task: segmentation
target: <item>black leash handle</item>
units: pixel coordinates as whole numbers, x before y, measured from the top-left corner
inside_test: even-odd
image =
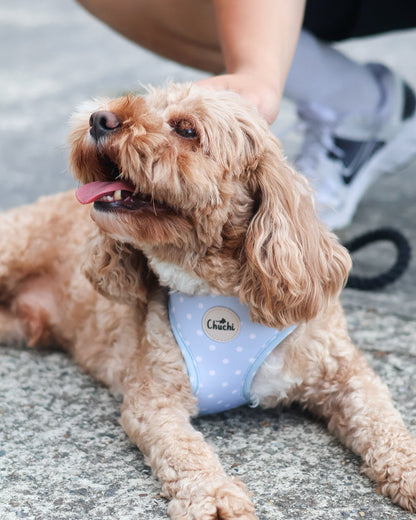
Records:
[[[395,262],[391,268],[380,274],[372,277],[368,277],[355,275],[350,275],[347,281],[346,287],[361,290],[378,290],[392,283],[402,276],[408,267],[411,257],[411,248],[409,243],[405,236],[397,230],[390,228],[381,228],[361,235],[343,244],[347,248],[350,253],[352,253],[371,243],[379,241],[387,241],[393,243],[396,248],[397,254]]]

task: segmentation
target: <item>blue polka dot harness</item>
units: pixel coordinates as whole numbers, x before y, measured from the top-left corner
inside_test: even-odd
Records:
[[[172,329],[185,361],[193,393],[197,396],[200,416],[234,408],[251,402],[250,390],[253,379],[258,369],[268,356],[296,327],[295,325],[281,330],[267,327],[251,321],[248,307],[240,303],[237,298],[218,296],[189,296],[182,293],[174,292],[169,297],[169,313]]]

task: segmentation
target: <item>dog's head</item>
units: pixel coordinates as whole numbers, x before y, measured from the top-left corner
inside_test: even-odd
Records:
[[[101,102],[91,110],[75,115],[71,141],[71,166],[76,177],[84,184],[95,182],[81,189],[79,197],[82,202],[94,202],[92,217],[108,241],[127,244],[129,249],[144,251],[154,266],[171,265],[204,282],[194,287],[209,287],[214,292],[236,296],[249,305],[253,320],[279,327],[313,318],[325,304],[341,290],[350,266],[348,254],[316,218],[311,194],[305,179],[288,166],[278,143],[261,117],[236,94],[229,92],[207,91],[188,85],[172,85],[165,89],[151,91],[145,96],[130,96]]]

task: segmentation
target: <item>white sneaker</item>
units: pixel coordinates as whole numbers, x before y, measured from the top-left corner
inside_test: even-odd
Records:
[[[298,114],[305,129],[304,140],[298,157],[295,162],[298,170],[307,176],[316,193],[317,209],[322,220],[332,229],[343,228],[349,224],[363,195],[373,181],[382,174],[402,168],[416,157],[416,96],[410,86],[384,66],[379,64],[367,64],[379,83],[383,93],[378,112],[374,115],[352,114],[342,118],[329,108],[321,105],[310,103],[298,107]]]

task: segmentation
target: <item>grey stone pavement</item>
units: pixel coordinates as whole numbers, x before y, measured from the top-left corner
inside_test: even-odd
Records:
[[[0,351],[0,520],[23,519],[166,519],[166,501],[159,496],[159,487],[138,450],[130,443],[118,423],[118,402],[101,386],[85,375],[64,354],[3,347]],[[202,77],[201,73],[158,58],[120,38],[69,0],[0,0],[0,207],[4,209],[34,200],[39,196],[75,186],[67,169],[67,121],[74,108],[86,98],[118,94],[138,88],[139,83],[163,84],[168,78],[181,81]],[[228,473],[239,475],[252,491],[260,520],[414,519],[376,493],[373,484],[359,472],[359,460],[327,433],[323,425],[297,409],[280,412],[243,409],[194,421],[210,443],[214,445]],[[364,351],[370,363],[389,385],[393,397],[410,430],[416,435],[416,333],[415,310],[416,264],[412,261],[410,268],[399,282],[375,294],[345,290],[343,298],[353,339]],[[416,162],[404,170],[379,180],[362,202],[353,224],[342,233],[345,239],[364,231],[387,225],[401,229],[416,248]],[[343,49],[361,61],[381,60],[393,67],[416,87],[416,31],[411,31],[342,44]],[[377,248],[357,257],[357,267],[368,273],[381,269],[390,253]],[[284,102],[277,130],[293,122],[293,107]],[[295,140],[287,138],[287,150],[295,147]]]

